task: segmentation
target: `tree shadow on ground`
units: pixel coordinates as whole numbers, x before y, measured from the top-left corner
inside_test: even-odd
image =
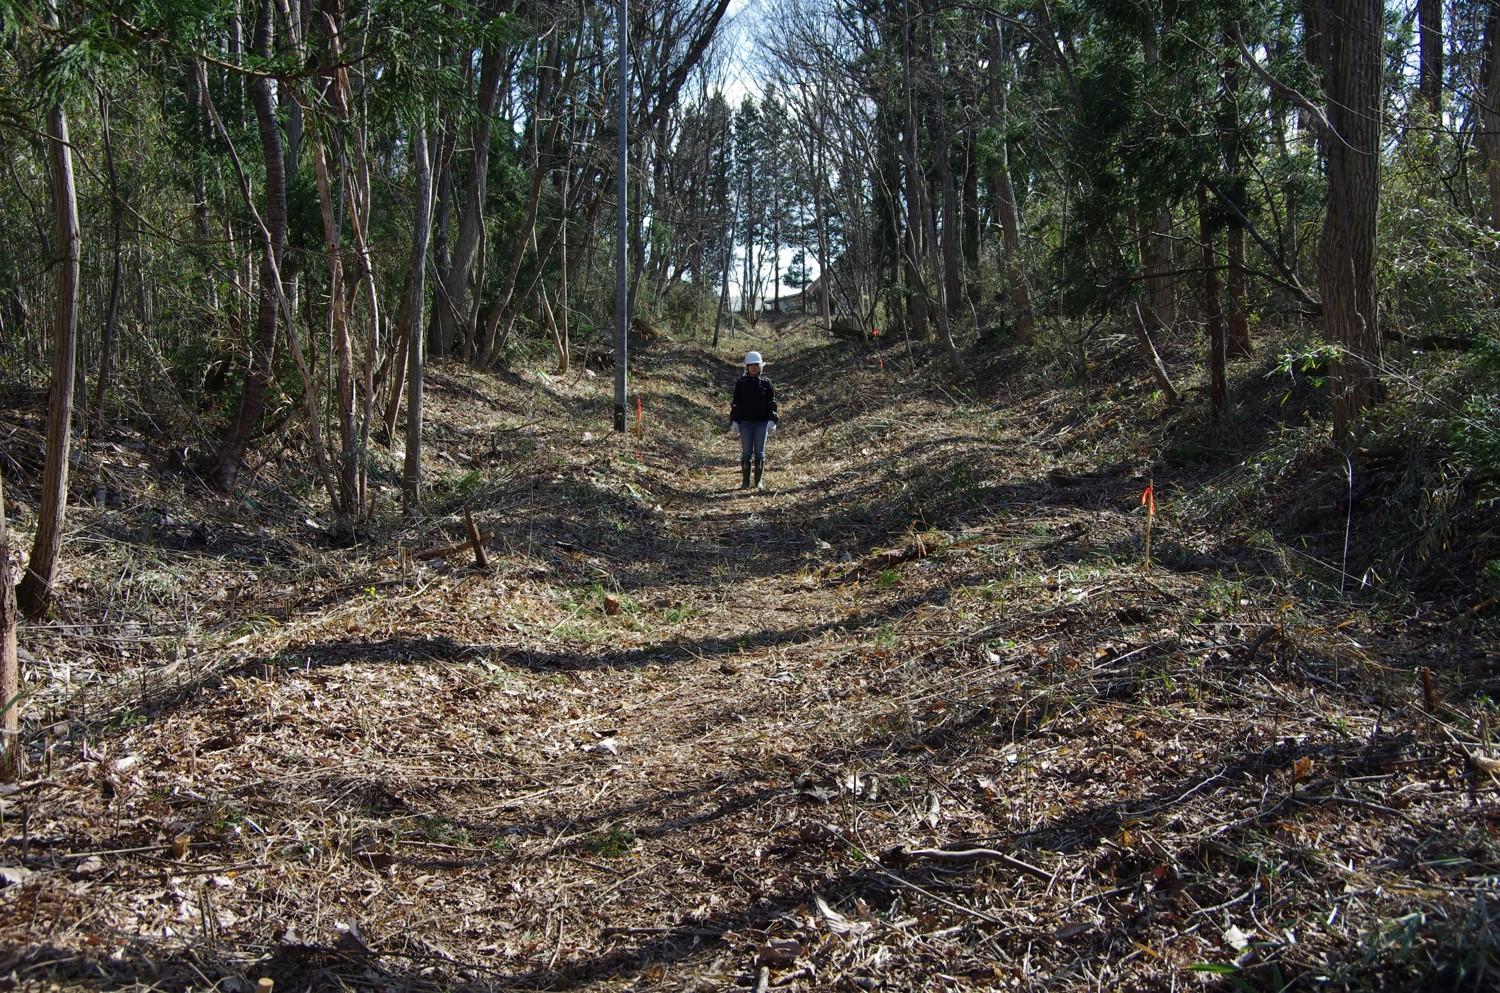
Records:
[[[472,990],[577,990],[590,984],[635,979],[650,967],[688,961],[723,933],[750,937],[775,929],[785,914],[809,908],[816,896],[839,908],[861,898],[878,912],[888,906],[902,880],[961,899],[968,879],[981,877],[985,869],[943,870],[893,857],[831,871],[826,851],[771,848],[779,866],[774,883],[750,888],[743,903],[711,915],[665,923],[652,920],[644,935],[621,934],[615,947],[589,952],[553,967],[534,961],[499,966],[454,963],[439,951],[414,943],[379,956],[325,946],[224,944],[165,955],[147,946],[106,960],[52,947],[22,951],[5,968],[101,990],[143,983],[166,989],[188,989],[205,977],[246,975],[247,959],[270,953],[253,968],[285,990],[318,989],[335,980],[357,988],[425,989],[431,983]],[[1127,823],[1158,820],[1157,841],[1172,847],[1176,812],[1232,791],[1238,799],[1220,803],[1237,811],[1251,801],[1252,813],[1231,815],[1207,857],[1230,860],[1228,869],[1252,880],[1260,870],[1256,859],[1234,862],[1237,840],[1261,838],[1270,823],[1318,813],[1336,804],[1323,791],[1409,760],[1414,752],[1411,737],[1384,735],[1375,738],[1285,741],[1231,751],[1185,769],[1141,792],[1121,783],[1125,794],[1060,814],[1003,841],[1012,852],[1085,855]],[[521,834],[576,833],[548,854],[582,851],[580,836],[607,826],[623,826],[640,839],[662,839],[768,804],[804,803],[794,785],[768,785],[756,771],[740,770],[625,804],[503,828]],[[1045,731],[1047,722],[1041,707],[1019,722],[999,704],[982,703],[959,720],[909,736],[875,735],[820,757],[831,767],[858,759],[887,777],[915,761],[927,766],[968,749],[995,749],[994,726],[1008,726],[1012,740]],[[1112,848],[1092,871],[1107,872],[1111,887],[1137,887],[1143,898],[1162,855],[1142,859]],[[1473,849],[1472,835],[1434,844],[1425,829],[1413,828],[1407,857],[1413,864],[1447,852]],[[1329,778],[1295,784],[1288,772],[1304,757],[1332,773]],[[1113,923],[1133,938],[1150,924],[1146,918]],[[1224,894],[1199,888],[1204,904]],[[498,825],[475,821],[474,829],[493,832]]]

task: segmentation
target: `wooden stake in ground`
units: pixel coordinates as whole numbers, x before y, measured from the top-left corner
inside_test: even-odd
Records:
[[[1147,514],[1144,547],[1143,570],[1149,572],[1151,568],[1151,548],[1152,528],[1156,511],[1156,507],[1154,495],[1154,479],[1148,479],[1148,484],[1141,494],[1141,505],[1146,508]]]
[[[11,573],[11,551],[4,500],[3,477],[0,477],[0,715],[0,782],[14,782],[20,774],[19,712],[19,665],[17,647],[17,607]]]
[[[469,507],[465,504],[464,509],[465,521],[470,543],[475,555],[476,567],[482,570],[487,570],[489,566],[487,555],[484,548],[484,539],[480,534],[472,518]]]

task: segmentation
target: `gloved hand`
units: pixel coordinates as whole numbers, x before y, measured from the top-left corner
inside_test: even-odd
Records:
[[[740,426],[738,421],[731,422],[730,435],[733,436],[740,436]]]
[[[773,433],[777,430],[778,426],[778,421],[770,421],[768,427],[768,433]]]

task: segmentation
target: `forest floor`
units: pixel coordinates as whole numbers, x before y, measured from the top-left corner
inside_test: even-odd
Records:
[[[1295,551],[1211,528],[1185,509],[1223,479],[1212,458],[1158,477],[1152,569],[1143,569],[1145,471],[1162,459],[1127,423],[1136,395],[1083,404],[1067,388],[998,368],[970,393],[933,387],[899,349],[876,353],[781,325],[720,348],[654,340],[634,360],[643,431],[623,438],[608,431],[609,375],[484,377],[442,367],[430,377],[428,514],[388,522],[353,549],[332,549],[272,452],[243,496],[228,501],[157,465],[129,431],[87,446],[73,485],[86,499],[73,516],[56,619],[22,631],[33,764],[21,787],[0,794],[0,988],[133,989],[306,990],[1054,990],[1494,988],[1500,965],[1500,796],[1466,751],[1484,732],[1497,653],[1491,624],[1466,603],[1446,611],[1393,595],[1344,596],[1305,577]],[[741,493],[725,401],[744,347],[766,351],[783,410],[763,492]],[[463,506],[492,537],[485,571],[463,552],[425,561],[413,554],[460,538]],[[36,409],[4,412],[14,477],[39,423]]]

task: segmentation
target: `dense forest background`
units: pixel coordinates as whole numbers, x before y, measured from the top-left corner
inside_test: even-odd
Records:
[[[778,283],[807,284],[810,258],[824,271],[817,306],[954,348],[1001,337],[1029,344],[1039,320],[1054,337],[1113,320],[1149,337],[1194,322],[1206,333],[1214,410],[1223,409],[1222,363],[1252,351],[1250,325],[1321,316],[1340,387],[1337,435],[1354,430],[1387,350],[1381,343],[1472,344],[1486,308],[1487,234],[1499,217],[1500,175],[1492,103],[1496,17],[1486,6],[1184,5],[945,7],[903,3],[765,7],[742,33],[764,78],[763,93],[730,107],[723,94],[725,47],[713,42],[727,4],[647,4],[632,11],[630,269],[632,311],[687,324],[711,314],[733,266],[741,308],[777,304]],[[56,321],[47,319],[58,296],[78,296],[78,371],[91,424],[162,375],[200,411],[215,485],[233,487],[248,437],[285,406],[308,403],[306,431],[328,418],[329,499],[355,517],[368,435],[378,421],[395,431],[410,339],[425,338],[426,355],[491,367],[550,340],[562,352],[607,324],[616,67],[611,9],[549,5],[54,6],[6,5],[4,342],[9,380],[41,382]],[[337,369],[324,417],[320,368]]]
[[[1367,2],[1099,4],[771,3],[739,19],[737,47],[722,42],[727,2],[670,2],[632,7],[628,129],[630,314],[685,330],[779,306],[784,284],[820,319],[942,348],[957,371],[974,350],[1019,345],[1016,362],[1078,357],[1105,335],[1132,334],[1166,404],[1202,378],[1213,417],[1232,419],[1225,364],[1254,354],[1264,332],[1302,331],[1282,362],[1289,375],[1327,377],[1332,437],[1357,443],[1381,397],[1435,406],[1412,420],[1408,449],[1440,450],[1442,487],[1494,483],[1496,410],[1492,328],[1496,225],[1500,225],[1500,9],[1427,0],[1407,10]],[[383,452],[420,422],[423,363],[458,360],[486,370],[550,349],[565,370],[577,351],[601,348],[611,326],[617,67],[612,7],[539,3],[268,3],[4,4],[0,204],[0,374],[10,390],[48,388],[84,438],[123,418],[146,417],[215,488],[234,490],[257,439],[291,434],[345,533],[371,514],[376,492],[399,481],[407,506],[421,499],[416,444],[404,475]],[[49,557],[40,545],[23,602],[44,599]],[[1180,341],[1199,341],[1191,366],[1168,368],[1161,355]],[[731,106],[725,85],[749,74],[761,85]],[[53,443],[53,492],[67,446]]]
[[[1230,362],[1261,363],[1267,402],[1281,381],[1317,387],[1306,413],[1329,444],[1316,457],[1349,476],[1347,503],[1381,490],[1403,537],[1361,564],[1362,577],[1412,573],[1464,531],[1480,590],[1498,583],[1493,528],[1468,526],[1493,509],[1499,456],[1494,292],[1500,223],[1500,7],[1423,1],[1407,11],[1368,2],[1131,4],[770,3],[744,13],[727,33],[727,0],[636,5],[630,12],[628,75],[620,80],[614,8],[549,4],[267,3],[4,4],[0,204],[0,373],[9,391],[47,391],[49,416],[38,489],[16,505],[34,536],[18,599],[24,612],[44,612],[63,534],[70,446],[125,422],[141,425],[206,486],[234,494],[267,438],[294,449],[336,541],[355,541],[377,515],[383,490],[410,513],[422,503],[423,370],[433,361],[493,370],[550,352],[559,373],[610,350],[618,170],[627,172],[627,311],[636,332],[721,333],[787,307],[816,317],[825,331],[935,357],[934,378],[957,383],[1002,349],[1013,364],[1087,383],[1099,345],[1128,339],[1155,390],[1138,418],[1201,407],[1210,435],[1253,416],[1230,388]],[[627,87],[628,161],[617,161],[620,86]],[[26,456],[9,450],[5,471],[26,479]]]

